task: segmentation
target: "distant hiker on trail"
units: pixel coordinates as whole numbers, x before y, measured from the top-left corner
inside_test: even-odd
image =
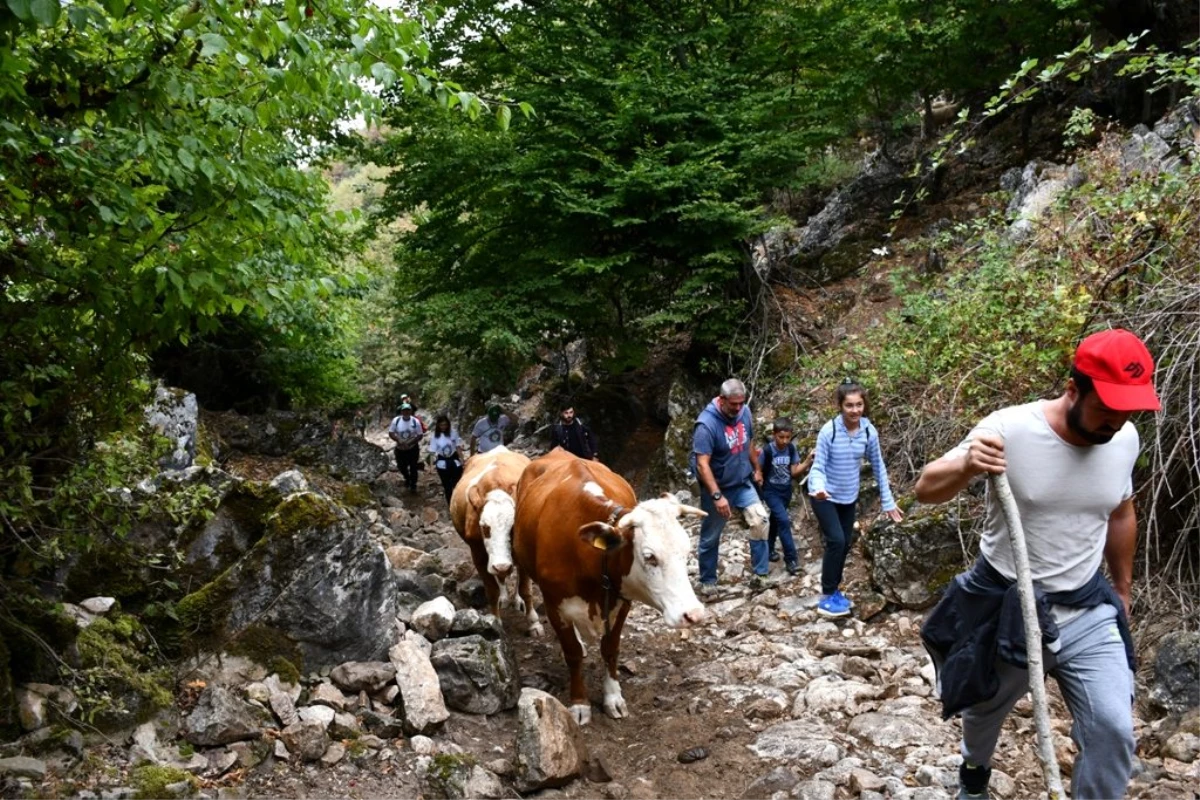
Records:
[[[504,444],[507,431],[511,424],[510,418],[502,412],[500,406],[492,404],[487,410],[486,415],[478,419],[473,427],[470,445],[471,454],[482,453]]]
[[[717,566],[721,534],[734,509],[739,509],[749,530],[751,557],[754,576],[751,580],[751,590],[764,589],[769,567],[767,547],[768,514],[755,489],[755,483],[761,483],[762,476],[753,442],[752,421],[746,402],[746,390],[742,381],[730,378],[721,385],[720,394],[707,405],[695,421],[693,437],[694,470],[700,485],[701,509],[708,513],[701,523],[698,550],[700,595],[711,599],[717,595]]]
[[[1074,720],[1072,735],[1080,749],[1072,770],[1072,798],[1118,798],[1126,796],[1135,746],[1133,731],[1134,658],[1128,619],[1137,531],[1131,475],[1139,450],[1139,436],[1130,418],[1136,412],[1161,409],[1152,380],[1154,361],[1144,344],[1131,332],[1116,328],[1089,336],[1078,345],[1065,390],[1060,397],[1001,409],[982,419],[956,448],[925,467],[915,487],[918,500],[934,504],[950,500],[978,475],[1005,473],[1017,503],[1039,607],[1046,672],[1054,674]],[[997,498],[989,491],[980,558],[971,570],[956,577],[923,627],[922,637],[938,668],[944,717],[962,713],[960,797],[986,798],[992,758],[1005,717],[1029,688],[1023,625],[1015,584],[1016,572],[1007,525]],[[1000,658],[981,662],[977,655],[998,652]],[[1108,564],[1112,585],[1101,572],[1102,559]]]
[[[779,560],[776,544],[777,539],[782,546],[784,563],[789,574],[794,576],[799,573],[798,555],[793,538],[788,508],[792,498],[792,484],[813,462],[812,452],[802,459],[796,446],[792,443],[793,427],[788,417],[780,417],[775,420],[772,427],[772,438],[760,452],[759,463],[764,478],[761,487],[761,495],[770,512],[768,548],[770,562]]]
[[[461,450],[462,443],[458,433],[452,427],[448,415],[439,415],[436,420],[431,439],[428,445],[428,450],[439,476],[447,503],[449,503],[454,489],[463,475],[463,458]]]
[[[399,414],[391,422],[388,429],[388,435],[396,443],[395,452],[397,467],[410,491],[415,492],[417,488],[417,480],[419,469],[420,442],[425,432],[425,425],[414,415],[412,406],[408,403],[402,403],[399,409]]]
[[[352,422],[354,430],[359,438],[365,438],[367,425],[368,415],[365,410],[360,408],[355,411]]]
[[[560,421],[551,427],[551,448],[561,447],[579,457],[588,460],[598,460],[598,452],[593,434],[589,428],[581,421],[577,419],[573,406],[566,406],[560,413]]]
[[[821,597],[817,607],[817,614],[828,617],[849,616],[854,603],[840,591],[840,586],[855,527],[862,461],[867,457],[878,484],[883,513],[897,523],[904,518],[893,498],[881,453],[878,430],[867,418],[867,392],[859,383],[846,379],[836,389],[836,398],[839,414],[822,426],[814,450],[814,458],[807,482],[810,501],[821,530],[824,544]]]

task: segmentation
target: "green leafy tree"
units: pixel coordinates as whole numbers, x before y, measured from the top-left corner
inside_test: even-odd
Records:
[[[435,58],[461,58],[453,78],[527,101],[537,112],[501,132],[447,118],[425,103],[399,98],[389,116],[394,131],[369,157],[395,167],[380,207],[389,218],[410,213],[416,226],[398,248],[398,313],[432,359],[467,365],[481,382],[503,385],[531,359],[537,346],[586,337],[619,367],[662,330],[687,329],[706,341],[720,341],[742,322],[744,291],[736,286],[746,260],[746,241],[770,222],[762,209],[769,190],[794,184],[808,156],[845,132],[855,113],[836,104],[839,84],[832,62],[817,62],[807,46],[779,48],[783,41],[815,42],[824,23],[821,9],[757,0],[747,2],[452,4],[434,42]]]
[[[150,353],[165,345],[232,330],[267,337],[268,367],[296,381],[306,380],[301,361],[323,345],[340,322],[332,301],[355,286],[358,277],[342,273],[338,263],[352,247],[344,213],[326,211],[326,183],[307,165],[343,142],[348,120],[376,118],[381,105],[375,87],[441,88],[430,71],[419,66],[428,52],[423,19],[408,18],[363,0],[192,0],[78,0],[67,5],[47,0],[8,0],[0,5],[0,334],[0,476],[8,493],[119,422],[141,400],[137,380]],[[479,101],[456,93],[456,102],[476,111]],[[313,397],[337,390],[318,386]]]

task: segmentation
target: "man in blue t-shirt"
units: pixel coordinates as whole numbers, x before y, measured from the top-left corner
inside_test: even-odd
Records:
[[[720,394],[709,403],[696,420],[693,437],[695,468],[700,487],[701,507],[708,514],[702,522],[698,550],[700,595],[711,597],[716,594],[718,553],[721,534],[734,509],[741,511],[749,531],[752,567],[755,575],[751,582],[752,590],[764,588],[769,568],[767,543],[768,515],[755,489],[755,483],[762,484],[762,475],[753,441],[752,420],[746,401],[746,389],[740,380],[730,379],[721,384]]]

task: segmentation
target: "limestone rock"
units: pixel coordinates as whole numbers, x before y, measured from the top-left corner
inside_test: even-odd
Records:
[[[518,704],[518,718],[516,780],[518,791],[525,792],[562,786],[579,776],[587,759],[587,750],[578,724],[566,707],[551,695],[538,689],[524,688],[520,693]]]
[[[761,758],[784,760],[810,771],[836,763],[842,756],[842,748],[831,741],[831,733],[826,727],[809,720],[793,720],[777,724],[761,732],[749,749]]]
[[[393,646],[389,652],[396,675],[396,681],[402,701],[404,726],[411,733],[423,733],[435,729],[449,717],[438,674],[429,657],[417,644],[404,640]]]
[[[144,412],[147,422],[172,443],[172,452],[160,459],[160,466],[167,470],[182,470],[192,465],[196,455],[196,443],[199,418],[197,399],[194,394],[179,389],[169,388],[159,384],[155,389],[154,399]]]
[[[337,687],[329,683],[322,682],[313,687],[310,691],[309,700],[310,704],[327,706],[337,711],[343,710],[348,700]]]
[[[381,688],[395,678],[395,666],[387,661],[372,661],[370,662],[348,662],[335,667],[330,673],[330,679],[337,687],[346,692],[356,693],[361,690],[374,691]]]
[[[299,721],[299,717],[292,697],[289,693],[283,692],[275,692],[270,694],[269,699],[269,705],[282,726],[286,727]]]
[[[431,660],[438,677],[446,706],[452,709],[477,714],[492,714],[515,706],[521,693],[517,665],[511,642],[507,637],[492,641],[477,634],[445,639],[434,643]]]
[[[191,743],[198,746],[220,746],[239,741],[259,738],[262,734],[261,728],[269,723],[264,710],[243,700],[222,685],[214,684],[205,688],[192,712],[185,720],[184,737]]]
[[[301,723],[317,723],[321,725],[323,729],[327,729],[332,723],[337,712],[332,707],[321,705],[312,705],[299,708],[297,712]]]
[[[757,800],[757,798],[767,798],[779,793],[789,792],[799,782],[797,777],[788,767],[780,766],[754,780],[741,795],[742,800]]]
[[[79,604],[82,608],[92,614],[97,616],[101,616],[108,613],[116,603],[115,598],[109,597],[94,597],[83,600]]]
[[[330,743],[326,730],[326,725],[318,721],[304,721],[285,727],[280,733],[281,740],[285,745],[288,751],[304,761],[316,761],[324,755]]]
[[[187,623],[205,626],[205,636],[224,641],[251,628],[268,630],[295,645],[308,668],[316,670],[350,661],[380,660],[400,635],[392,624],[397,614],[400,588],[381,547],[345,511],[328,499],[312,493],[296,493],[284,499],[266,520],[266,532],[254,548],[254,558],[243,557],[208,585],[180,600],[179,611]]]
[[[1200,681],[1196,680],[1200,672],[1200,632],[1182,630],[1169,633],[1160,640],[1154,662],[1154,677],[1150,690],[1150,699],[1157,705],[1171,713],[1181,714],[1200,705]]]
[[[423,604],[416,609],[409,623],[411,627],[431,642],[436,642],[446,636],[450,631],[455,619],[455,609],[446,597],[440,596]]]
[[[289,470],[275,476],[271,481],[269,485],[283,496],[298,492],[308,491],[309,487],[308,481],[299,470]]]
[[[934,736],[927,727],[917,720],[910,718],[875,712],[855,716],[850,722],[848,729],[850,733],[866,740],[875,746],[890,749],[918,745],[931,740]]]
[[[0,759],[0,775],[9,775],[19,778],[26,778],[39,781],[45,779],[47,767],[46,762],[34,758],[22,756]]]
[[[433,757],[423,756],[418,759],[416,768],[421,780],[422,794],[427,798],[443,800],[459,800],[463,798],[482,798],[486,800],[497,800],[508,796],[508,792],[497,777],[478,764],[469,756],[441,755]]]
[[[964,568],[964,558],[959,544],[957,515],[947,506],[917,506],[901,524],[894,523],[884,517],[866,529],[862,547],[869,561],[872,582],[888,600],[906,608],[923,609],[933,605],[951,579]]]

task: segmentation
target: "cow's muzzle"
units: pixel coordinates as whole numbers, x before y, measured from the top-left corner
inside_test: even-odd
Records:
[[[707,615],[704,606],[698,606],[682,614],[680,627],[687,627],[691,625],[698,624],[705,621]]]
[[[511,563],[504,562],[506,563],[497,563],[489,564],[489,572],[502,581],[506,579],[512,570],[513,566]]]

